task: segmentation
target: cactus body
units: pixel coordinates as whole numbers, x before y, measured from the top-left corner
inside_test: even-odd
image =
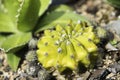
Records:
[[[47,68],[52,67],[54,67],[61,71],[67,68],[71,68],[69,69],[74,70],[78,67],[78,63],[80,62],[83,63],[85,67],[89,67],[88,66],[90,63],[89,55],[93,55],[98,53],[95,53],[98,49],[96,45],[99,41],[99,39],[96,35],[93,30],[93,27],[89,25],[88,26],[86,22],[82,22],[77,24],[72,24],[72,22],[71,22],[66,26],[65,27],[58,25],[56,25],[55,30],[46,30],[44,31],[44,35],[39,39],[38,44],[38,51],[37,49],[38,60],[42,63],[43,67]]]

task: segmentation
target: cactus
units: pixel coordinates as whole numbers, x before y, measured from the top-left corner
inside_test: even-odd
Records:
[[[56,28],[52,30],[51,29],[47,30],[44,31],[44,35],[38,40],[38,48],[37,52],[38,60],[43,66],[43,67],[47,68],[54,67],[61,71],[66,70],[64,69],[68,68],[72,70],[76,70],[78,66],[79,62],[84,64],[85,67],[87,67],[89,66],[91,61],[90,60],[90,55],[97,55],[98,48],[96,44],[100,42],[100,40],[95,33],[94,29],[93,31],[93,26],[89,25],[85,22],[78,22],[77,24],[73,24],[71,20],[68,25],[65,26],[65,27],[58,24],[54,27]]]

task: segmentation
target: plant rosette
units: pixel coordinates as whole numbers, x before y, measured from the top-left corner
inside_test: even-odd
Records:
[[[29,41],[33,38],[33,35],[35,35],[41,31],[45,30],[45,32],[47,31],[46,29],[52,28],[57,24],[61,24],[59,25],[64,26],[67,24],[68,20],[71,20],[71,18],[74,25],[78,20],[88,22],[86,23],[91,23],[86,18],[75,13],[69,6],[64,5],[54,6],[53,4],[51,8],[50,4],[52,3],[52,0],[15,0],[17,1],[11,0],[0,0],[0,48],[4,49],[7,56],[8,63],[13,70],[16,71],[18,68],[19,62],[20,64],[21,57],[23,57],[28,50],[27,45]],[[61,64],[63,67],[63,63],[59,63],[61,67]],[[75,58],[75,64],[77,59],[79,61],[80,60]],[[69,42],[69,38],[66,38],[68,41]],[[28,57],[29,60],[29,58],[31,59],[33,57]],[[66,42],[65,40],[64,44]],[[74,55],[75,57],[77,56],[75,55]],[[74,67],[69,67],[72,68]],[[54,57],[56,57],[55,55]],[[67,28],[66,29],[67,31]],[[73,37],[72,38],[73,40]]]

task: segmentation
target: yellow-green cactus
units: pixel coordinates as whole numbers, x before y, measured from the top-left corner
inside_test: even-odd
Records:
[[[71,68],[69,69],[74,70],[78,67],[78,63],[80,62],[83,63],[85,67],[89,67],[88,66],[90,63],[89,55],[94,55],[98,54],[96,53],[98,49],[96,45],[98,42],[99,44],[99,39],[96,35],[93,30],[93,26],[89,25],[85,22],[77,23],[79,24],[73,24],[70,20],[70,23],[66,26],[65,27],[58,25],[56,25],[55,30],[46,30],[44,31],[44,35],[39,39],[38,44],[38,51],[37,49],[38,60],[42,63],[43,67],[47,68],[54,67],[61,71],[67,68]]]

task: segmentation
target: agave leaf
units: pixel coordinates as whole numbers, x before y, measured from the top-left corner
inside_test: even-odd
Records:
[[[88,22],[90,25],[90,21],[86,18],[75,13],[74,12],[72,8],[68,6],[64,5],[58,5],[60,6],[57,5],[52,7],[49,9],[49,10],[48,14],[44,15],[44,17],[40,20],[39,20],[36,33],[43,30],[50,28],[52,28],[57,24],[66,25],[64,24],[68,23],[68,20],[73,20],[73,23],[76,23],[76,21],[80,21],[79,20]]]
[[[13,21],[12,23],[9,17],[5,15],[0,13],[0,32],[12,32],[12,33],[17,31],[16,27],[14,26]]]
[[[57,24],[61,24],[59,25],[65,26],[68,22],[68,20],[73,20],[73,23],[76,23],[78,21],[85,21],[89,23],[90,24],[89,20],[82,16],[77,14],[70,11],[69,12],[59,11],[54,11],[50,13],[45,15],[39,22],[39,24],[38,24],[36,33],[43,30],[50,28],[52,28]]]
[[[16,24],[16,18],[17,20],[16,14],[17,16],[18,12],[17,10],[19,9],[21,2],[20,2],[17,0],[4,0],[3,4],[6,10],[9,17],[10,17],[11,21],[13,21],[14,24]],[[22,1],[23,0],[21,0],[21,1]],[[15,27],[15,26],[14,25],[14,27]]]
[[[20,33],[18,34],[13,34],[7,37],[6,36],[6,40],[4,37],[5,37],[4,35],[3,39],[2,37],[0,41],[3,41],[1,45],[0,46],[1,48],[5,49],[6,52],[10,51],[12,49],[13,50],[20,46],[22,46],[26,44],[31,38],[32,34],[31,36],[31,33]],[[3,40],[4,39],[4,42]]]
[[[107,2],[111,4],[113,6],[117,8],[120,8],[120,0],[107,0]]]
[[[15,70],[17,69],[17,65],[18,65],[20,59],[19,57],[15,55],[17,51],[21,49],[31,38],[32,37],[31,32],[27,32],[30,31],[34,28],[39,17],[45,12],[48,7],[50,2],[52,1],[50,0],[15,0],[17,1],[12,0],[6,1],[8,0],[4,0],[2,4],[5,7],[2,11],[2,8],[0,8],[0,32],[5,33],[5,35],[1,34],[0,35],[0,48],[6,49],[4,50],[7,52],[8,58],[8,62],[11,67]],[[13,33],[8,35],[6,35],[6,31],[8,33]],[[24,32],[26,33],[23,33]]]
[[[0,13],[0,32],[6,32],[10,33],[17,32],[17,28],[11,19],[8,15],[8,14],[4,12],[1,10]]]
[[[24,0],[20,13],[18,19],[18,29],[21,31],[26,31],[24,32],[29,31],[31,31],[34,27],[38,19],[39,14],[38,16],[40,5],[40,0]]]
[[[51,7],[50,6],[49,12],[56,11],[66,11],[64,12],[69,11],[73,11],[73,8],[70,7],[66,5],[56,5]]]
[[[52,0],[40,0],[40,7],[39,16],[40,16],[46,11],[50,4],[51,4]]]
[[[1,46],[3,42],[6,38],[5,36],[1,35],[0,36],[0,46]]]
[[[15,53],[7,53],[7,61],[11,68],[15,71],[17,70],[20,59],[20,57],[16,56]]]

